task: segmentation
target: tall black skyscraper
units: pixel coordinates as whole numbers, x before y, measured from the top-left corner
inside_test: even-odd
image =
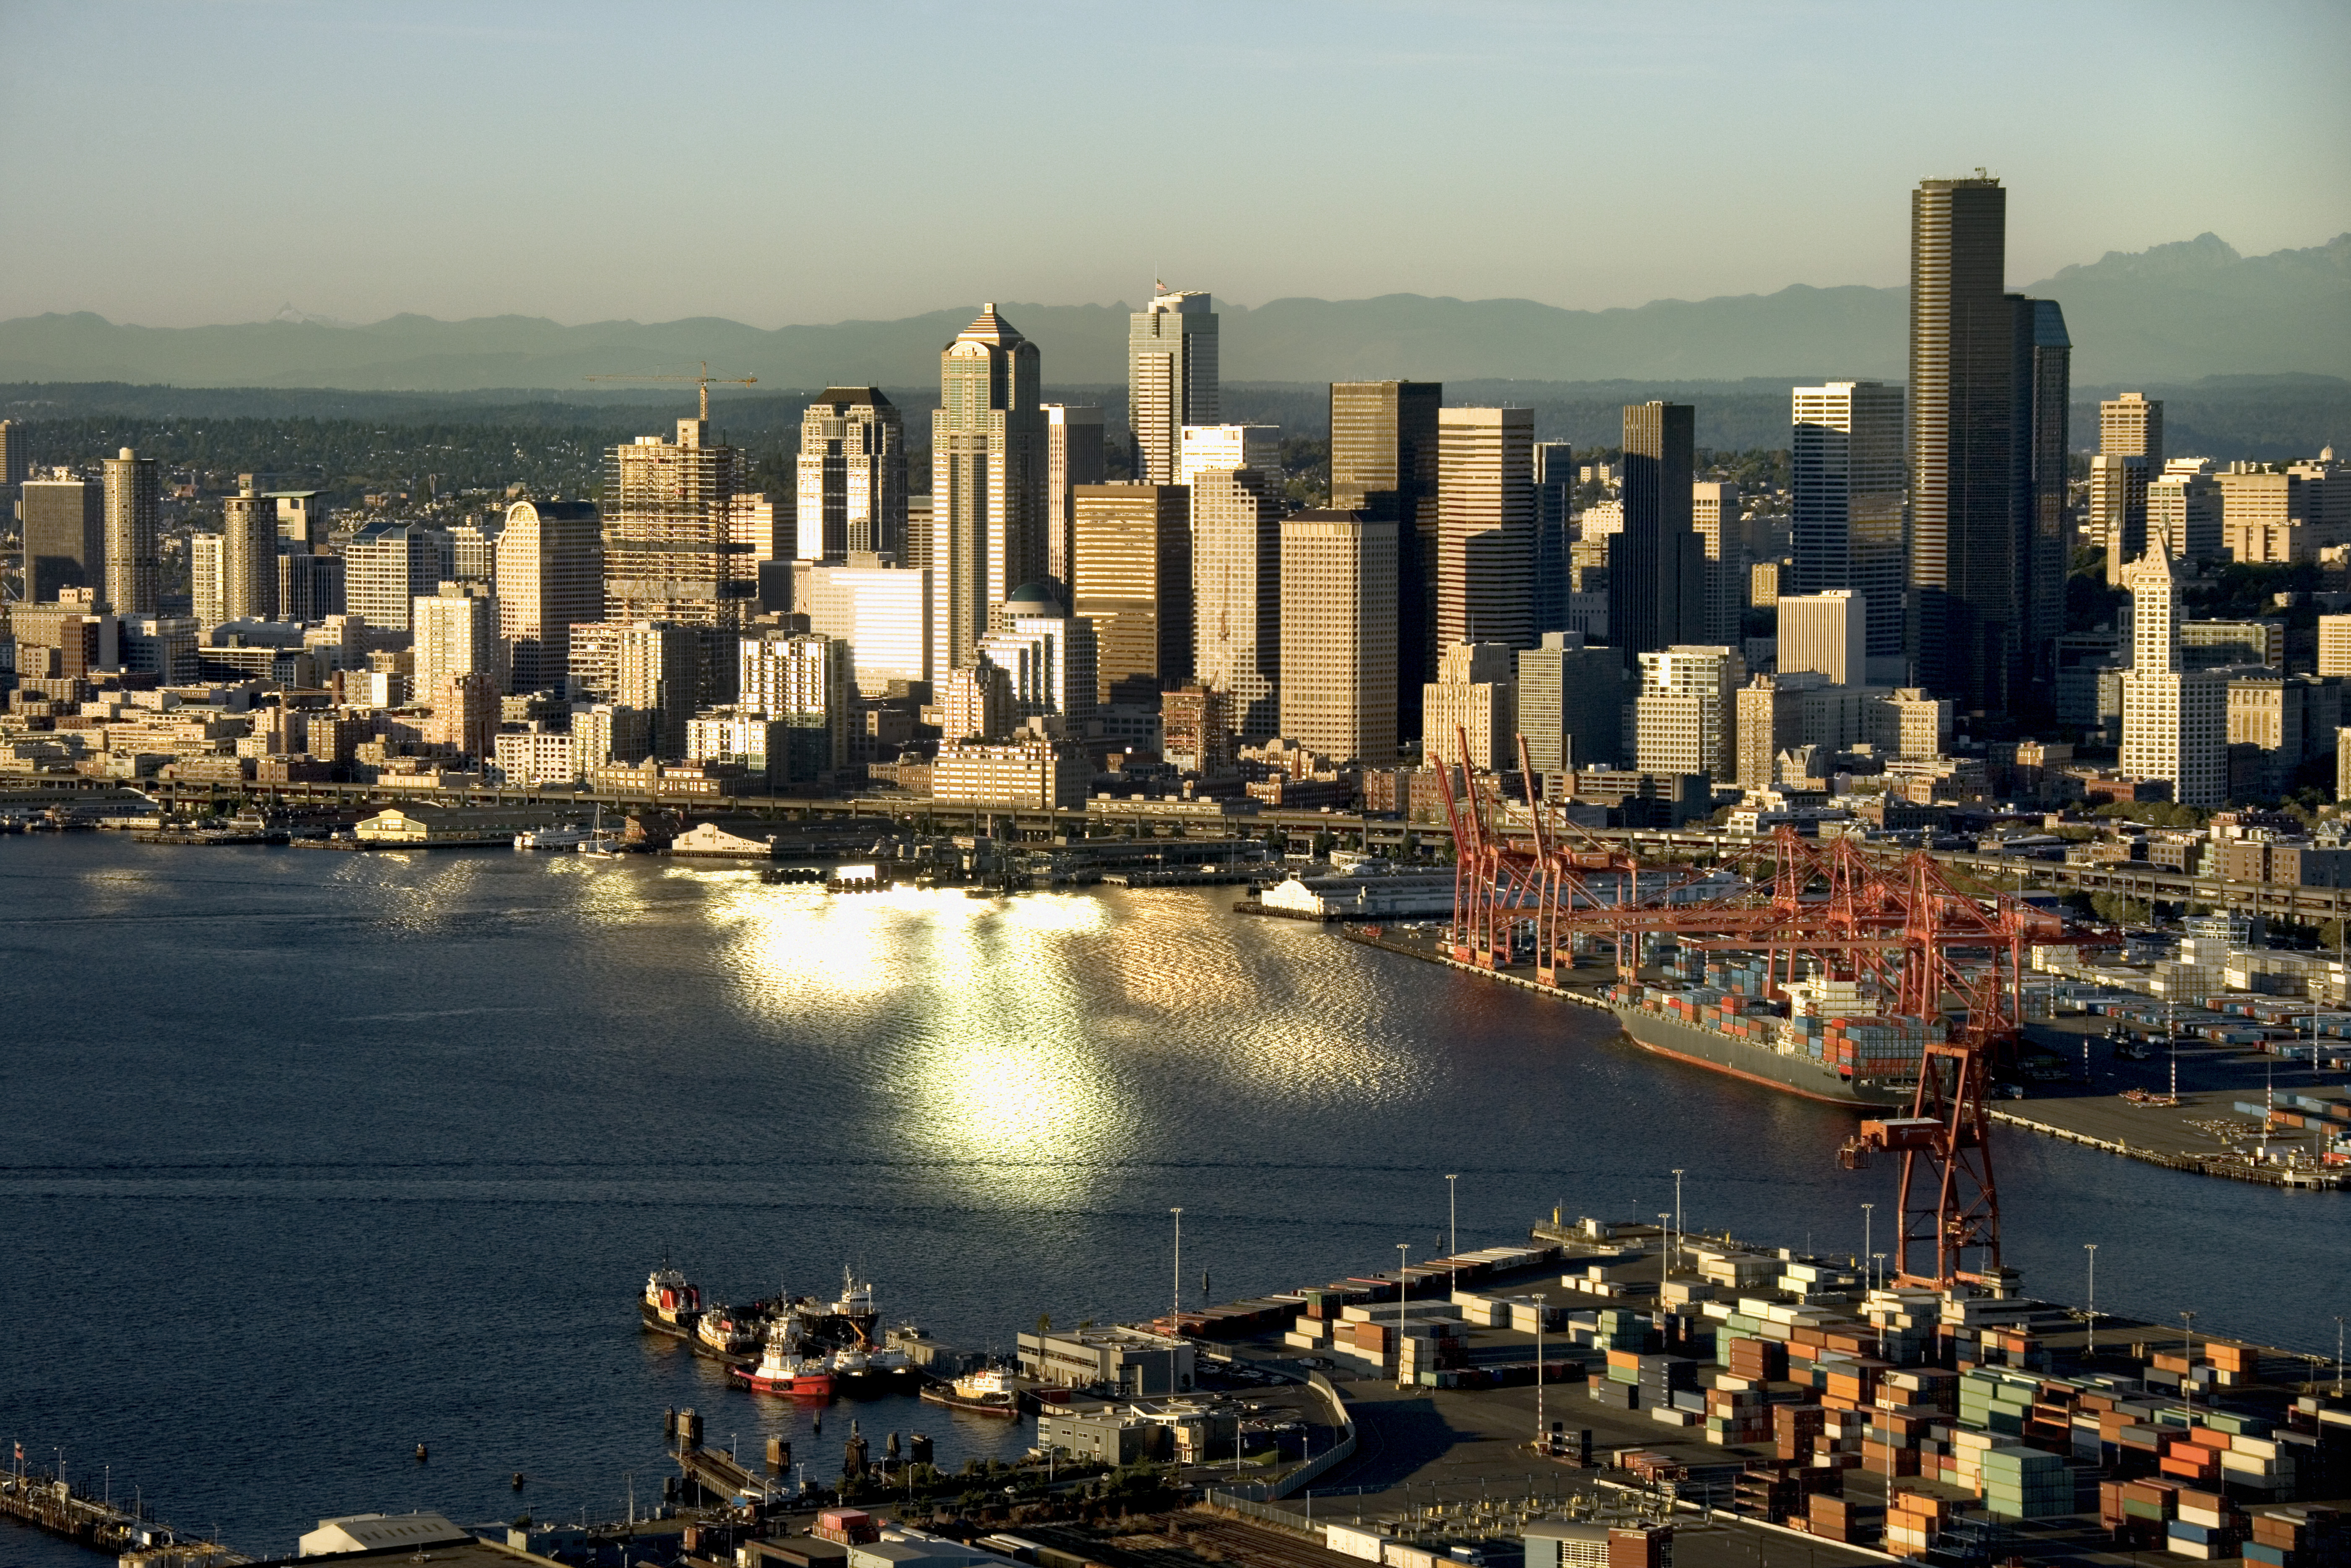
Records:
[[[2020,430],[2018,476],[2021,491],[2024,671],[2039,697],[2026,706],[2035,710],[2052,704],[2055,643],[2064,631],[2067,561],[2066,520],[2071,345],[2059,302],[2012,296],[2018,340],[2018,395],[2014,412]]]
[[[1397,381],[1331,384],[1331,507],[1364,512],[1374,520],[1397,521],[1397,735],[1406,740],[1419,737],[1423,685],[1436,677],[1440,383]]]
[[[1609,642],[1620,650],[1627,667],[1637,667],[1638,653],[1698,640],[1705,620],[1703,543],[1692,526],[1694,409],[1689,405],[1654,402],[1624,408],[1623,532],[1613,538],[1609,558]]]

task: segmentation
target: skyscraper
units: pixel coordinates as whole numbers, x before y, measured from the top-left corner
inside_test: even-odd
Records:
[[[1520,651],[1517,656],[1518,726],[1526,741],[1532,768],[1543,775],[1593,765],[1614,767],[1619,764],[1629,674],[1614,648],[1586,644],[1581,632],[1544,632],[1539,647]]]
[[[1573,501],[1576,482],[1572,444],[1565,443],[1537,443],[1532,449],[1533,516],[1533,559],[1531,616],[1532,634],[1539,636],[1570,627],[1570,596],[1573,591],[1572,542]]]
[[[1104,703],[1154,704],[1163,692],[1188,682],[1193,673],[1193,552],[1189,486],[1178,485],[1084,485],[1075,492],[1074,611],[1094,622],[1099,636],[1100,699]]]
[[[1640,653],[1640,683],[1636,700],[1636,767],[1644,772],[1707,774],[1720,783],[1736,779],[1736,692],[1746,679],[1743,657],[1730,647],[1684,644]]]
[[[2163,401],[2148,400],[2139,392],[2127,392],[2114,399],[2100,402],[2100,452],[2113,455],[2137,455],[2146,458],[2150,472],[2161,472],[2167,456],[2163,434]]]
[[[1400,737],[1418,737],[1421,686],[1437,672],[1437,511],[1441,383],[1391,381],[1332,383],[1330,391],[1331,469],[1330,499],[1333,509],[1364,511],[1374,517],[1392,517],[1398,523],[1397,710]]]
[[[413,602],[416,596],[434,592],[441,579],[442,537],[425,523],[386,521],[361,528],[344,547],[346,612],[361,617],[370,630],[410,632]]]
[[[1749,526],[1743,516],[1740,486],[1730,481],[1695,481],[1692,486],[1692,528],[1699,538],[1702,557],[1702,614],[1698,631],[1703,643],[1737,645],[1740,641],[1741,618],[1748,602],[1748,576],[1752,552]]]
[[[1522,408],[1443,408],[1439,414],[1437,633],[1440,651],[1460,643],[1498,643],[1513,649],[1533,643],[1533,411]]]
[[[797,472],[797,559],[840,564],[852,553],[879,553],[904,565],[907,478],[904,430],[899,411],[877,387],[831,387],[803,410]]]
[[[1834,685],[1866,685],[1866,601],[1851,589],[1837,589],[1809,595],[1783,595],[1778,601],[1777,667],[1781,673],[1820,672]]]
[[[1450,643],[1440,651],[1438,678],[1424,686],[1423,734],[1429,751],[1425,761],[1462,761],[1465,734],[1468,767],[1497,772],[1518,765],[1517,737],[1519,731],[1515,658],[1519,651],[1499,642]]]
[[[650,622],[689,629],[695,635],[701,663],[699,699],[705,704],[732,701],[740,633],[758,610],[758,565],[773,556],[773,509],[748,486],[742,454],[737,447],[714,442],[706,419],[677,420],[674,443],[649,435],[608,450],[603,515],[604,618],[618,622]],[[677,747],[661,752],[665,758],[682,755],[682,730]]]
[[[105,607],[120,617],[156,614],[160,582],[159,540],[161,500],[160,479],[156,459],[138,457],[132,448],[123,447],[116,458],[104,460],[105,515]]]
[[[1257,468],[1278,474],[1280,467],[1280,426],[1266,423],[1186,424],[1180,431],[1176,483],[1188,485],[1200,473],[1210,469]]]
[[[2070,339],[2058,301],[2011,297],[2030,345],[2020,357],[2026,370],[2016,418],[2022,434],[2025,459],[2020,464],[2026,668],[2043,699],[2053,702],[2056,643],[2065,631],[2065,580],[2071,568],[2067,503],[2070,454]]]
[[[2184,670],[2181,662],[2177,558],[2157,549],[2144,556],[2126,570],[2125,583],[2133,594],[2132,665],[2122,673],[2122,740],[2119,761],[2124,775],[2137,779],[2169,780],[2177,804],[2209,807],[2223,804],[2227,794],[2228,674],[2221,670]]]
[[[1234,728],[1244,740],[1258,742],[1280,734],[1279,684],[1282,676],[1280,510],[1278,489],[1263,469],[1212,470],[1199,475],[1191,488],[1196,674],[1202,684],[1228,693]]]
[[[1143,483],[1176,483],[1182,426],[1188,424],[1213,424],[1219,421],[1218,322],[1208,293],[1200,291],[1169,291],[1158,284],[1145,309],[1131,314],[1128,352],[1129,416],[1134,434],[1133,476]]]
[[[1623,529],[1611,538],[1609,559],[1609,632],[1629,669],[1636,666],[1640,654],[1673,645],[1696,634],[1704,614],[1704,559],[1702,544],[1692,527],[1694,409],[1688,405],[1654,402],[1624,409]]]
[[[1016,590],[1001,607],[1001,628],[981,640],[980,652],[1009,676],[1018,718],[1053,717],[1061,720],[1067,738],[1083,740],[1094,722],[1100,685],[1098,643],[1092,622],[1066,611],[1047,584],[1031,583]]]
[[[14,504],[19,497],[19,487],[29,476],[29,465],[26,426],[14,421],[0,420],[0,522],[14,516]]]
[[[560,688],[568,670],[570,625],[601,620],[603,601],[602,534],[599,508],[587,501],[514,502],[496,543],[496,575],[500,636],[507,644],[514,689],[521,694]]]
[[[1309,510],[1292,514],[1280,521],[1280,642],[1283,662],[1280,700],[1280,734],[1311,751],[1376,766],[1392,760],[1397,751],[1395,715],[1396,522],[1354,511]]]
[[[1907,434],[1912,520],[1911,572],[1916,625],[1907,639],[1922,684],[1975,711],[2003,710],[2023,665],[2022,476],[2016,452],[2021,343],[2030,340],[2003,286],[2005,193],[1996,178],[1978,177],[1924,181],[1913,193]]]
[[[26,603],[55,602],[62,590],[72,588],[103,589],[105,568],[105,509],[102,486],[61,469],[51,475],[28,476],[20,488],[24,555],[24,599]]]
[[[989,305],[941,352],[942,405],[933,415],[932,549],[929,559],[935,605],[934,622],[942,668],[967,663],[987,631],[990,608],[1046,572],[1046,423],[1038,401],[1040,371],[1039,350]]]
[[[1046,498],[1047,573],[1066,593],[1071,591],[1075,520],[1072,494],[1077,486],[1098,485],[1104,479],[1106,467],[1102,410],[1100,406],[1047,403],[1040,405],[1046,423]]]
[[[2163,475],[2163,403],[2135,392],[2100,402],[2100,449],[2092,462],[2085,533],[2105,549],[2107,581],[2122,584],[2125,571],[2148,551],[2147,488]],[[2170,548],[2178,552],[2183,541],[2174,539]]]
[[[506,687],[505,650],[498,634],[499,607],[485,585],[468,580],[440,583],[437,591],[415,598],[412,609],[413,687],[423,700],[432,701],[450,680],[478,676],[489,678],[497,690]]]
[[[221,620],[275,619],[277,612],[278,534],[275,501],[247,488],[224,501],[219,590]]]

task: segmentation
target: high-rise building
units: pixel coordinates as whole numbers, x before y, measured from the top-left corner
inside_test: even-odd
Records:
[[[1163,756],[1173,767],[1212,775],[1229,768],[1236,760],[1236,747],[1228,692],[1195,683],[1165,693],[1162,704]]]
[[[2130,392],[2100,403],[2100,452],[2111,455],[2136,455],[2145,458],[2149,471],[2161,472],[2167,457],[2163,434],[2163,401],[2147,399],[2142,392]]]
[[[1499,642],[1452,643],[1440,651],[1437,680],[1424,686],[1423,736],[1426,758],[1431,761],[1462,761],[1462,736],[1467,735],[1467,761],[1472,768],[1494,771],[1516,768],[1518,720],[1515,656],[1520,651]]]
[[[1013,590],[1043,576],[1046,565],[1046,423],[1038,401],[1040,371],[1038,348],[997,314],[992,303],[941,352],[942,407],[933,414],[932,549],[929,560],[935,607],[933,617],[937,664],[947,667],[967,662],[988,628],[991,607],[1001,604]]]
[[[1073,610],[1094,622],[1100,641],[1100,700],[1104,704],[1155,704],[1162,693],[1190,681],[1193,671],[1193,551],[1189,486],[1181,485],[1084,485],[1074,492]]]
[[[593,768],[609,764],[637,765],[654,754],[653,716],[638,709],[608,702],[574,705],[571,720],[575,767],[582,776]]]
[[[1082,741],[1094,723],[1100,686],[1098,645],[1093,622],[1064,609],[1047,584],[1030,583],[1017,590],[1002,605],[1001,628],[982,640],[981,651],[1010,678],[1018,718],[1059,718],[1068,739]]]
[[[1102,408],[1095,405],[1040,403],[1045,421],[1047,574],[1067,592],[1072,591],[1075,517],[1073,499],[1077,486],[1099,485],[1107,475]]]
[[[567,673],[570,626],[603,618],[602,527],[598,508],[590,501],[518,501],[510,506],[496,544],[495,571],[500,636],[507,644],[514,688],[520,693],[561,689]]]
[[[882,567],[877,565],[817,566],[803,563],[795,573],[793,599],[797,612],[807,616],[810,632],[844,641],[851,648],[853,678],[859,694],[871,697],[928,693],[937,676],[934,661],[932,574],[925,569]]]
[[[1280,734],[1310,751],[1377,766],[1394,759],[1397,746],[1395,709],[1397,523],[1357,511],[1310,510],[1292,514],[1280,522]]]
[[[1762,790],[1773,788],[1777,782],[1779,755],[1806,744],[1804,695],[1823,680],[1817,673],[1786,672],[1779,675],[1759,674],[1735,693],[1736,780],[1743,790]]]
[[[1751,527],[1743,515],[1740,486],[1733,481],[1694,481],[1692,487],[1692,527],[1699,539],[1703,557],[1701,639],[1704,643],[1736,644],[1741,641],[1741,621],[1748,605],[1749,571],[1755,550]]]
[[[161,486],[156,459],[138,457],[132,448],[123,447],[115,458],[104,460],[106,578],[104,608],[121,617],[155,615],[160,586]]]
[[[1577,481],[1570,443],[1536,443],[1532,449],[1533,564],[1531,577],[1531,630],[1534,636],[1566,629],[1571,625],[1571,595],[1574,591],[1572,553],[1573,497]]]
[[[190,535],[188,544],[193,617],[205,632],[230,618],[226,603],[226,551],[225,536],[216,533],[196,532]]]
[[[1517,726],[1525,738],[1534,771],[1548,775],[1589,766],[1620,767],[1628,675],[1616,649],[1585,643],[1580,632],[1545,632],[1538,647],[1520,651],[1517,656]]]
[[[2068,510],[2070,467],[2071,342],[2059,301],[2010,297],[2019,318],[2022,379],[2015,418],[2023,456],[2018,465],[2022,535],[2020,560],[2023,575],[2024,651],[2029,674],[2041,690],[2036,711],[2045,713],[2053,689],[2056,642],[2065,632],[2065,583],[2070,571],[2072,530]]]
[[[1907,573],[1903,407],[1903,390],[1869,380],[1794,388],[1792,394],[1792,581],[1781,584],[1782,592],[1811,594],[1847,588],[1861,595],[1868,606],[1867,653],[1891,673],[1903,656],[1905,591]]]
[[[1653,402],[1624,409],[1624,529],[1611,538],[1609,568],[1609,636],[1630,669],[1641,654],[1688,641],[1702,622],[1704,611],[1704,559],[1702,544],[1692,528],[1694,410],[1688,405]]]
[[[58,469],[50,475],[28,476],[20,486],[22,536],[24,544],[24,601],[28,603],[55,602],[63,590],[78,588],[103,589],[105,570],[105,510],[103,490],[99,483]]]
[[[983,650],[968,664],[954,670],[947,678],[942,699],[942,737],[947,744],[999,739],[1009,734],[1016,721],[1017,710],[1009,674],[993,663]]]
[[[1146,308],[1131,316],[1128,350],[1129,416],[1134,434],[1133,476],[1142,483],[1179,483],[1180,432],[1186,424],[1216,424],[1220,415],[1217,321],[1208,292],[1170,291],[1158,285]]]
[[[904,437],[900,412],[877,387],[830,387],[803,411],[797,471],[797,558],[839,565],[854,554],[879,554],[903,565],[905,552],[907,478]]]
[[[779,778],[793,780],[810,779],[844,766],[850,758],[850,726],[854,716],[853,653],[846,640],[817,634],[768,632],[747,637],[739,645],[739,707],[746,712],[783,722],[797,733],[787,737],[789,771],[777,768],[771,754],[767,770]]]
[[[648,714],[653,755],[667,759],[684,757],[686,723],[699,706],[698,689],[702,677],[702,645],[696,629],[641,622],[631,623],[583,623],[572,627],[571,672],[590,696]]]
[[[279,541],[275,503],[248,488],[224,501],[219,583],[220,620],[271,620],[278,614],[277,563]]]
[[[2161,476],[2148,482],[2147,497],[2148,538],[2165,541],[2163,548],[2197,565],[2219,559],[2224,550],[2219,490],[2209,458],[2178,458],[2166,461]]]
[[[1176,483],[1189,486],[1201,472],[1215,469],[1256,468],[1278,475],[1281,466],[1280,425],[1260,423],[1187,424],[1180,430]]]
[[[1280,488],[1263,469],[1206,471],[1191,486],[1195,669],[1200,682],[1228,693],[1237,733],[1247,742],[1269,740],[1280,732],[1280,687],[1283,666],[1280,639],[1282,583]]]
[[[15,504],[19,498],[19,488],[30,473],[26,427],[15,421],[0,420],[0,522],[15,517]]]
[[[2177,557],[2153,550],[2130,567],[2125,580],[2133,596],[2132,665],[2122,673],[2122,737],[2119,763],[2126,777],[2169,780],[2177,804],[2208,807],[2223,804],[2227,792],[2228,673],[2220,670],[2187,670],[2181,665]]]
[[[706,418],[677,420],[674,443],[650,434],[607,451],[603,515],[604,618],[618,622],[649,622],[693,631],[698,642],[698,702],[713,705],[732,702],[737,671],[736,647],[743,629],[758,612],[759,564],[775,557],[773,507],[749,487],[740,449],[713,441]],[[683,755],[683,728],[661,756]]]
[[[2147,523],[2149,472],[2147,460],[2141,455],[2101,453],[2092,456],[2085,531],[2104,548],[2108,582],[2120,586],[2129,567],[2146,554],[2150,545]]]
[[[265,498],[274,504],[278,538],[284,549],[296,553],[317,553],[327,549],[330,519],[322,492],[312,490],[265,491]]]
[[[2321,614],[2317,619],[2316,673],[2323,677],[2351,677],[2351,613]]]
[[[489,584],[495,580],[498,544],[504,525],[503,517],[483,520],[466,519],[444,530],[448,552],[446,580]]]
[[[1857,685],[1867,684],[1867,601],[1852,590],[1834,590],[1809,595],[1783,595],[1778,601],[1776,664],[1781,673],[1811,671],[1823,674],[1832,684]]]
[[[1736,693],[1746,679],[1744,659],[1731,647],[1683,644],[1662,650],[1645,651],[1640,656],[1640,684],[1635,702],[1635,767],[1646,773],[1705,773],[1719,782],[1734,781],[1737,775],[1736,733]]]
[[[434,592],[441,579],[443,551],[440,533],[424,523],[388,521],[368,525],[354,534],[345,546],[345,599],[347,612],[360,616],[371,630],[410,632],[412,605],[415,597]]]
[[[499,638],[499,605],[484,584],[455,580],[440,584],[436,592],[415,597],[411,612],[413,688],[422,695],[438,692],[445,682],[460,677],[485,676],[502,691],[506,685],[505,648]]]
[[[1332,382],[1330,389],[1331,470],[1330,500],[1334,509],[1363,511],[1374,518],[1392,517],[1398,523],[1397,719],[1401,738],[1417,738],[1421,686],[1434,676],[1437,649],[1436,560],[1437,556],[1440,382]]]
[[[1516,649],[1534,642],[1532,605],[1534,551],[1533,419],[1531,408],[1450,408],[1439,410],[1437,631],[1440,651],[1464,642],[1492,642]]]
[[[307,624],[345,614],[345,560],[340,557],[288,549],[277,554],[276,566],[278,613],[286,619]]]

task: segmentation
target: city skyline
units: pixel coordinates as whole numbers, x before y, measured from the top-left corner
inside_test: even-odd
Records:
[[[1134,300],[1154,274],[1247,304],[1300,293],[1526,298],[1589,309],[1813,285],[1900,282],[1905,240],[1862,192],[1984,165],[2020,191],[2011,277],[2217,229],[2251,252],[2320,243],[2351,226],[2351,117],[2322,74],[2351,33],[2341,9],[2309,5],[2139,12],[1978,5],[1971,25],[1990,35],[2029,29],[2035,46],[1992,61],[1930,47],[1940,20],[1902,9],[1789,5],[1625,19],[1588,6],[1348,10],[1309,5],[1251,19],[1239,42],[1140,80],[1117,66],[1146,47],[1155,24],[1140,8],[1090,14],[1088,28],[1057,27],[1061,7],[1023,7],[990,31],[920,26],[871,36],[851,17],[719,6],[704,23],[733,40],[712,73],[700,139],[726,153],[676,156],[695,133],[628,88],[613,41],[641,15],[628,6],[507,6],[492,21],[455,6],[243,8],[16,5],[1,19],[0,81],[0,133],[60,188],[108,188],[110,200],[46,229],[0,284],[0,318],[78,308],[159,327],[265,319],[285,305],[342,319],[540,313],[569,320],[720,316],[770,326],[935,309],[962,295],[956,256],[922,240],[944,222],[1005,263],[999,299]],[[1321,177],[1223,194],[1238,210],[1213,226],[1093,213],[1082,203],[1041,219],[1042,176],[1009,175],[1011,201],[960,184],[918,150],[939,130],[956,72],[1015,65],[1063,83],[1061,95],[987,104],[980,123],[1006,140],[1186,103],[1216,152],[1321,144],[1335,125],[1353,156]],[[590,251],[556,256],[523,236],[575,228],[655,170],[681,205],[726,199],[738,159],[792,172],[727,246],[683,267],[651,227],[612,229]],[[1405,75],[1431,114],[1477,113],[1507,139],[1576,148],[1588,163],[1547,160],[1531,188],[1510,160],[1457,172],[1407,127],[1365,108]],[[204,85],[246,69],[286,80],[340,80],[357,57],[372,68],[296,146],[278,136],[275,109]],[[1363,252],[1263,246],[1268,219],[1328,229],[1416,176],[1423,218]],[[905,114],[879,123],[877,157],[828,164],[796,153],[810,124],[863,109],[862,83],[881,71],[904,86]],[[1876,132],[1834,142],[1792,183],[1779,158],[1791,86],[1834,93]],[[863,266],[847,269],[796,243],[800,212],[845,206],[866,219]],[[2120,121],[2138,126],[2134,152],[2169,177],[2129,191],[2079,150]],[[287,178],[304,193],[280,245],[257,261],[220,226],[282,204]],[[2139,85],[2190,56],[2210,85],[2146,122]],[[1078,139],[1071,176],[1107,190],[1125,156],[1123,138]],[[103,59],[115,135],[70,135]],[[180,211],[174,267],[150,267],[145,213]],[[1219,190],[1215,155],[1171,175],[1177,205]],[[1623,233],[1572,214],[1629,206],[1638,219]],[[1661,95],[1677,106],[1660,131],[1641,113]],[[2267,151],[2289,135],[2305,149],[2289,166]],[[1281,69],[1301,57],[1323,67],[1301,82]],[[609,106],[590,124],[568,110],[583,99]],[[175,197],[193,188],[210,198],[193,214]],[[1535,90],[1566,74],[1578,92]],[[109,49],[127,31],[149,47]]]

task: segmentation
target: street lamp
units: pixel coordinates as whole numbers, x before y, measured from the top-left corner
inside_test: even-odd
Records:
[[[2189,1427],[2193,1428],[2193,1353],[2192,1321],[2198,1312],[2183,1309],[2179,1313],[2183,1321],[2184,1345],[2183,1357],[2184,1366],[2181,1381]]]
[[[1865,1202],[1860,1206],[1865,1213],[1865,1242],[1864,1258],[1871,1257],[1872,1228],[1874,1221],[1874,1203]],[[1870,1288],[1876,1289],[1874,1281]]]
[[[1672,1173],[1676,1181],[1675,1195],[1674,1226],[1677,1251],[1686,1235],[1684,1224],[1682,1191],[1682,1179],[1685,1174],[1685,1167],[1675,1167]]]
[[[1401,1348],[1405,1334],[1408,1290],[1408,1254],[1409,1243],[1398,1243],[1397,1248],[1400,1257],[1398,1278],[1398,1295],[1399,1312],[1396,1352],[1397,1364],[1397,1386],[1403,1387],[1402,1359]]]
[[[2339,1398],[2343,1396],[2344,1381],[2345,1316],[2337,1315],[2335,1320],[2337,1325],[2338,1336],[2337,1372],[2335,1396]]]
[[[1180,1251],[1181,1240],[1180,1218],[1183,1211],[1181,1207],[1173,1207],[1170,1211],[1174,1217],[1174,1303],[1171,1319],[1171,1333],[1180,1333],[1180,1308],[1182,1276]]]
[[[1449,1253],[1458,1254],[1458,1216],[1457,1193],[1458,1173],[1448,1173],[1446,1176],[1448,1186],[1448,1234],[1447,1244]]]
[[[2095,1363],[2095,1264],[2097,1243],[2085,1243],[2087,1255],[2088,1279],[2087,1291],[2088,1301],[2085,1309],[2089,1323],[2086,1348],[2087,1356]]]

